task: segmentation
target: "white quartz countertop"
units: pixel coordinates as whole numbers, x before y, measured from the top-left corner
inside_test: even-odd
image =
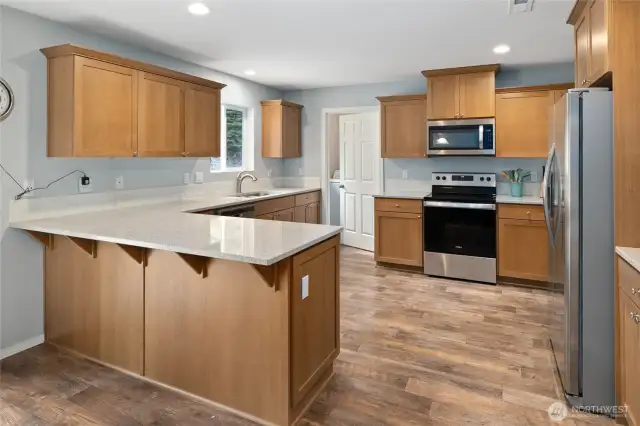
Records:
[[[533,196],[513,197],[509,195],[497,195],[496,202],[500,204],[519,204],[538,205],[543,205],[542,199],[538,196]]]
[[[272,189],[269,196],[246,199],[225,196],[202,198],[107,210],[10,223],[10,227],[54,234],[177,252],[214,258],[231,260],[263,265],[270,265],[340,233],[342,228],[334,226],[193,214],[189,212],[256,202],[267,199],[319,190],[319,188],[306,189]]]
[[[640,248],[616,247],[616,253],[632,266],[635,269],[640,272]]]
[[[375,198],[394,198],[413,199],[417,199],[422,200],[426,196],[430,194],[430,191],[391,191],[389,192],[385,192],[379,195],[374,195]]]

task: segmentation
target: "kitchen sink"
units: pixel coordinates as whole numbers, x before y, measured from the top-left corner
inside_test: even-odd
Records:
[[[264,191],[258,191],[256,192],[238,193],[230,195],[233,197],[244,198],[267,196],[275,193]]]

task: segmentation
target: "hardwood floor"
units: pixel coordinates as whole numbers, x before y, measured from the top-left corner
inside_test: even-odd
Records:
[[[372,254],[343,247],[341,270],[342,350],[335,367],[336,374],[299,424],[306,425],[509,425],[613,425],[613,421],[600,416],[574,415],[559,423],[550,421],[546,408],[558,399],[559,391],[553,370],[546,336],[556,326],[553,313],[563,309],[559,295],[538,290],[490,286],[428,278],[421,275],[375,267]],[[159,426],[244,425],[255,424],[229,413],[93,363],[68,355],[46,344],[3,360],[0,366],[0,425],[155,425]]]

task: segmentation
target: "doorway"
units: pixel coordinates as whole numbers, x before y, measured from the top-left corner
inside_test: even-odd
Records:
[[[357,107],[349,108],[323,109],[323,137],[322,182],[323,192],[330,195],[325,198],[324,215],[326,224],[343,226],[342,244],[370,251],[374,250],[374,195],[383,192],[383,164],[380,154],[380,122],[379,107]]]

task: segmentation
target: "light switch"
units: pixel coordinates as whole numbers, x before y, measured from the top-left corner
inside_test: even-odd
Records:
[[[203,183],[203,172],[195,172],[195,183],[199,184]]]
[[[301,290],[302,296],[302,300],[306,299],[309,295],[309,277],[310,276],[306,275],[301,279],[302,292]]]

